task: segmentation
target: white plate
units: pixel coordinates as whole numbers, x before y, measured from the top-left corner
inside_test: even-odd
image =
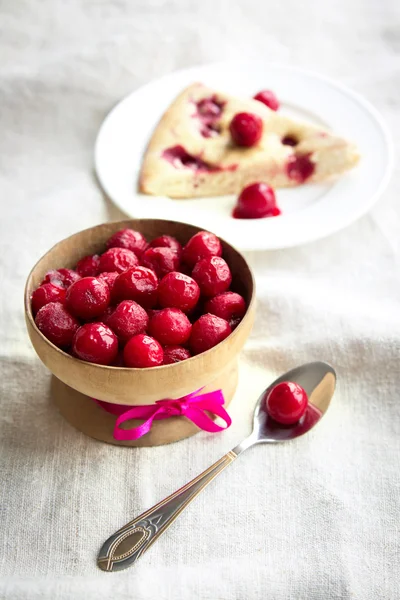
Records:
[[[320,75],[289,67],[248,62],[207,65],[174,72],[144,86],[123,99],[108,115],[102,125],[95,145],[95,166],[99,180],[105,192],[123,212],[134,218],[162,218],[188,222],[213,231],[237,247],[246,250],[273,249],[294,246],[326,236],[345,227],[369,210],[383,191],[389,179],[393,158],[391,139],[380,115],[367,101],[342,85]],[[319,185],[305,185],[298,188],[277,191],[278,204],[282,210],[282,216],[256,220],[235,220],[230,216],[236,197],[230,196],[185,200],[173,200],[166,197],[153,197],[138,193],[137,183],[143,155],[154,128],[168,106],[184,87],[198,80],[211,87],[242,96],[252,96],[261,89],[269,88],[274,90],[281,102],[281,112],[327,127],[357,143],[361,154],[360,165],[334,183]]]

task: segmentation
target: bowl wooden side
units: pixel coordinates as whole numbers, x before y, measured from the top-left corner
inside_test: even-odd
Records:
[[[150,219],[138,219],[103,224],[77,233],[58,243],[35,264],[28,278],[25,291],[25,315],[28,332],[34,348],[43,362],[57,378],[69,386],[86,395],[110,402],[122,404],[151,404],[164,397],[178,398],[194,390],[202,387],[217,377],[241,350],[252,328],[255,310],[255,287],[253,275],[243,256],[226,242],[222,240],[224,256],[230,266],[233,277],[232,288],[244,296],[248,305],[248,309],[241,323],[229,337],[210,350],[188,360],[179,363],[148,369],[134,369],[102,366],[78,360],[59,349],[43,336],[34,323],[30,302],[31,293],[41,282],[48,270],[64,267],[72,267],[83,255],[104,252],[106,240],[119,229],[128,227],[141,231],[148,239],[164,234],[175,236],[183,245],[193,235],[201,229],[191,225],[171,221]]]

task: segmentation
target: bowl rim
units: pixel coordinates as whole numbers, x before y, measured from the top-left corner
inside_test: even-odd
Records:
[[[29,272],[25,285],[24,292],[24,302],[25,316],[35,331],[52,349],[59,353],[62,357],[78,363],[84,363],[98,369],[113,369],[114,371],[133,372],[158,372],[162,369],[166,369],[180,366],[180,362],[152,367],[139,368],[137,367],[123,367],[108,365],[102,365],[82,360],[71,355],[55,345],[47,338],[43,334],[36,325],[31,306],[31,299],[28,289],[34,272],[39,263],[55,249],[61,244],[67,240],[86,232],[102,228],[107,225],[119,225],[123,226],[133,222],[158,222],[174,224],[181,226],[187,226],[198,229],[200,231],[209,231],[188,223],[162,219],[145,218],[141,219],[128,219],[116,221],[108,221],[76,232],[58,241],[37,260]],[[186,365],[190,361],[194,360],[201,356],[215,352],[226,342],[234,336],[236,337],[236,333],[243,328],[244,322],[254,312],[256,293],[256,285],[254,273],[248,262],[240,251],[228,242],[222,236],[217,236],[223,243],[239,255],[243,260],[249,272],[252,285],[252,293],[245,313],[239,325],[223,340],[213,347],[199,354],[192,356],[184,361]]]

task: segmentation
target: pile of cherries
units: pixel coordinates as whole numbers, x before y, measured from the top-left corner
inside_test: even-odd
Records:
[[[226,338],[239,323],[246,312],[246,304],[243,297],[229,289],[232,281],[231,269],[222,257],[222,247],[220,241],[214,234],[203,231],[194,235],[183,248],[174,237],[163,235],[148,243],[142,233],[129,229],[124,229],[115,233],[106,243],[107,250],[101,255],[86,256],[79,261],[74,270],[62,268],[48,272],[41,284],[32,294],[31,301],[37,327],[51,342],[79,359],[103,365],[143,368],[175,363],[208,350]]]

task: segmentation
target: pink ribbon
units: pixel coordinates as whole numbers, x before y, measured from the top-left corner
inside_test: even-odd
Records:
[[[148,433],[151,428],[153,420],[160,420],[175,416],[185,416],[201,429],[208,432],[218,432],[228,428],[231,424],[231,418],[224,408],[224,397],[221,389],[196,395],[202,390],[198,390],[178,399],[166,399],[157,401],[152,405],[133,406],[126,411],[126,405],[118,405],[94,399],[96,403],[108,412],[117,415],[113,435],[114,439],[119,441],[136,440]],[[132,419],[145,419],[145,422],[138,426],[130,429],[121,429],[120,424]],[[225,420],[225,426],[219,426],[207,415],[205,410]]]

